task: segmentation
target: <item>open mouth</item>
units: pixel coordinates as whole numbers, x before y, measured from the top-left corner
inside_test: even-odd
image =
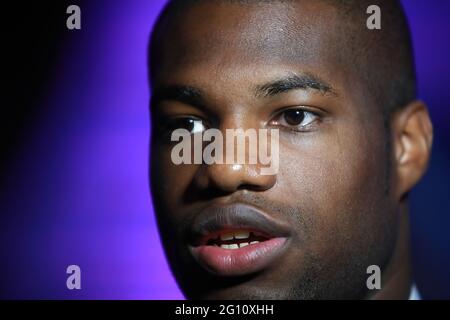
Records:
[[[269,267],[284,250],[288,234],[287,230],[263,213],[252,207],[244,205],[235,205],[231,206],[211,208],[201,213],[194,222],[193,230],[195,235],[189,247],[191,253],[199,264],[210,273],[223,276],[238,276],[253,273]]]
[[[249,245],[253,245],[270,239],[270,237],[262,233],[257,231],[243,230],[236,230],[234,231],[227,231],[221,232],[216,235],[210,235],[206,240],[205,244],[218,247],[225,249],[238,249]]]

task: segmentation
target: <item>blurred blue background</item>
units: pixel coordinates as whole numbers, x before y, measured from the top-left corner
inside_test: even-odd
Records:
[[[3,173],[0,208],[3,219],[0,228],[2,275],[2,297],[24,299],[183,299],[171,275],[161,247],[150,200],[148,184],[149,100],[146,59],[148,37],[152,26],[165,0],[131,0],[127,1],[90,1],[82,4],[82,31],[64,31],[63,40],[39,99],[34,102],[35,115],[21,135],[21,144],[14,150],[13,159]],[[450,0],[405,0],[404,5],[410,21],[415,47],[420,97],[428,103],[435,130],[434,150],[429,172],[412,193],[411,205],[412,241],[415,280],[424,298],[450,298],[450,138]],[[69,291],[66,287],[66,267],[71,264],[80,265],[82,272],[82,290]],[[61,28],[65,29],[66,13],[62,12]]]

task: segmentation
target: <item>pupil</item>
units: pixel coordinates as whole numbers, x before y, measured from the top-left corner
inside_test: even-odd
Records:
[[[304,119],[304,112],[300,110],[289,110],[285,112],[285,119],[288,124],[293,126],[298,125],[302,123]]]
[[[189,131],[189,132],[193,130],[194,128],[195,123],[194,119],[179,118],[181,119],[176,119],[172,125],[172,130],[181,129],[185,129]]]
[[[186,129],[190,132],[194,129],[195,123],[196,122],[192,119],[187,119],[183,122],[185,122],[185,129]]]

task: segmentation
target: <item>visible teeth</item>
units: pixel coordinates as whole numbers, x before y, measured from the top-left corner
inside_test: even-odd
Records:
[[[250,234],[250,232],[244,231],[237,231],[235,232],[234,233],[234,238],[239,239],[244,239],[249,238]]]
[[[225,234],[221,234],[220,237],[221,240],[232,240],[234,235],[234,233],[223,233]]]
[[[239,247],[239,245],[237,244],[221,244],[220,247],[224,249],[238,249]]]
[[[251,234],[249,231],[237,230],[239,231],[227,232],[226,232],[222,234],[221,233],[219,238],[223,241],[227,241],[235,239],[249,239]],[[239,241],[234,241],[238,243],[234,243],[220,244],[220,247],[224,249],[237,249],[253,244],[259,243],[261,241],[243,242],[239,243]]]
[[[249,238],[250,234],[250,232],[246,231],[234,231],[236,232],[232,232],[224,233],[220,235],[220,239],[225,241],[226,240],[232,240],[233,238],[238,239],[244,239]]]

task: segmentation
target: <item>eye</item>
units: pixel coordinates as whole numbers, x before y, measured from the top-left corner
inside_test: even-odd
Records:
[[[185,129],[191,133],[192,134],[198,133],[202,132],[206,130],[206,128],[201,119],[193,117],[178,117],[167,121],[166,128],[167,131],[171,133],[172,132],[177,129]]]
[[[313,112],[298,108],[291,108],[293,109],[288,109],[281,112],[277,115],[271,120],[271,124],[273,125],[286,127],[292,130],[297,131],[307,131],[314,122],[318,121],[319,116],[314,113]]]

